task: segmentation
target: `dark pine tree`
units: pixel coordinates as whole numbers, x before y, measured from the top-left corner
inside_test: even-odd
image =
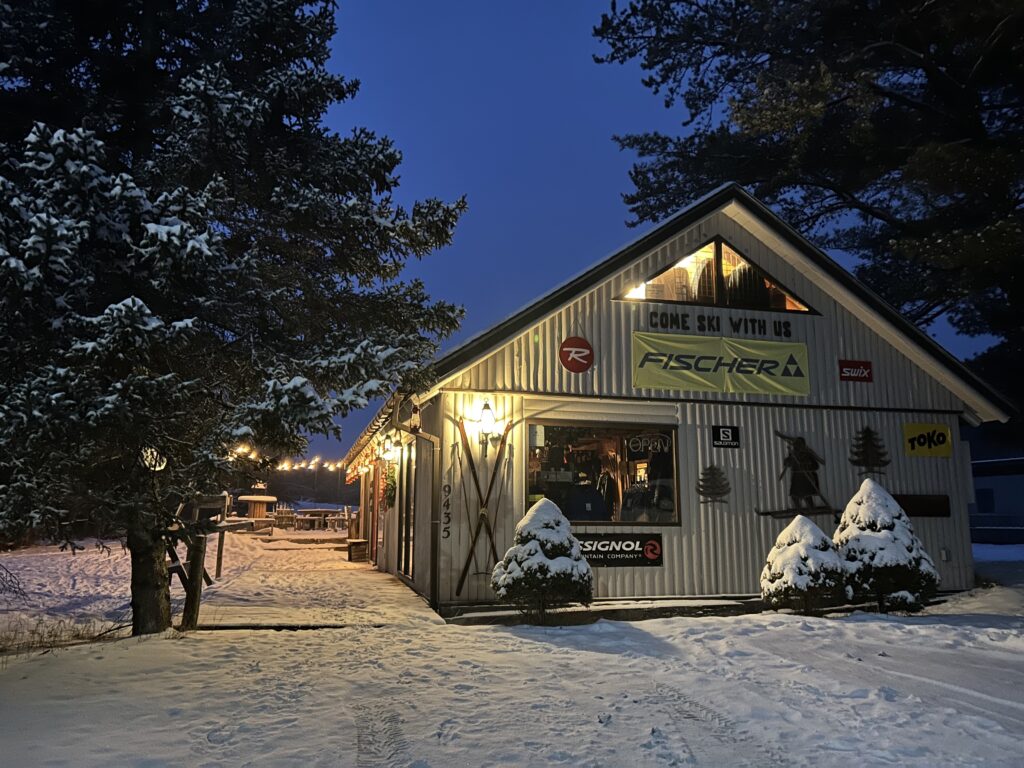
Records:
[[[702,471],[696,488],[698,493],[702,498],[700,503],[713,503],[718,502],[727,503],[726,498],[731,491],[731,487],[724,471],[716,465],[710,465]]]
[[[870,427],[865,426],[856,434],[851,445],[849,460],[851,464],[861,468],[859,475],[884,474],[883,468],[889,465],[890,460],[880,435]]]
[[[355,96],[358,84],[327,69],[337,10],[330,0],[215,0],[194,3],[136,0],[113,3],[27,0],[3,11],[0,36],[0,534],[87,517],[123,533],[131,553],[134,633],[161,632],[171,621],[164,543],[178,502],[200,493],[220,491],[234,474],[266,474],[276,458],[305,451],[307,434],[340,434],[335,419],[398,387],[415,388],[425,380],[438,342],[457,327],[462,310],[430,299],[420,282],[399,280],[404,264],[448,243],[465,202],[420,201],[403,208],[394,201],[400,155],[390,141],[359,127],[342,136],[322,124],[328,109]]]
[[[619,63],[637,60],[646,73],[643,83],[680,112],[681,134],[643,133],[616,137],[619,144],[641,156],[630,173],[634,188],[625,198],[637,222],[662,220],[701,193],[731,179],[748,186],[798,227],[811,230],[825,246],[842,249],[862,259],[858,275],[921,327],[944,315],[961,334],[993,334],[1002,340],[986,358],[993,382],[1011,395],[1019,390],[1024,334],[1024,209],[1024,18],[1020,0],[968,3],[903,0],[881,3],[803,0],[754,0],[750,2],[691,2],[687,0],[634,0],[612,4],[593,32],[607,48],[597,61]]]

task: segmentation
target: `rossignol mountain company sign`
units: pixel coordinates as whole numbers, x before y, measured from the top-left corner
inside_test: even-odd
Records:
[[[650,567],[663,565],[663,547],[661,534],[650,533],[621,534],[617,533],[582,533],[573,535],[580,541],[583,556],[592,567]]]
[[[744,339],[633,332],[632,343],[633,387],[638,388],[807,396],[810,390],[807,345],[794,342],[778,342]]]

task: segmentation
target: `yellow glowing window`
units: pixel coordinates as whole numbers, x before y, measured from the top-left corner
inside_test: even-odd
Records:
[[[650,302],[685,303],[755,310],[799,312],[810,312],[810,307],[748,260],[723,240],[716,239],[643,282],[627,290],[619,299]]]

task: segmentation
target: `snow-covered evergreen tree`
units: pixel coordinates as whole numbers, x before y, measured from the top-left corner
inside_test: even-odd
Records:
[[[805,516],[797,515],[789,525],[780,533],[768,555],[760,580],[762,600],[773,608],[787,607],[804,612],[841,602],[845,596],[845,567],[832,541],[818,526]]]
[[[533,505],[516,527],[513,545],[493,570],[491,584],[499,600],[513,604],[531,619],[544,623],[547,611],[551,608],[574,603],[589,605],[593,597],[593,581],[590,566],[582,556],[579,541],[572,535],[570,524],[555,503],[547,499],[542,499]]]
[[[872,479],[867,478],[845,508],[833,540],[847,566],[850,584],[855,600],[876,600],[880,610],[898,609],[907,610],[919,609],[936,591],[940,579],[932,561],[914,532],[909,517],[884,487]]]
[[[421,283],[398,280],[405,262],[447,243],[465,203],[425,200],[403,209],[393,201],[400,155],[389,141],[360,128],[344,137],[322,126],[327,107],[353,97],[357,84],[326,70],[334,24],[335,3],[297,0],[238,0],[164,6],[144,0],[124,0],[96,12],[91,4],[29,2],[0,7],[0,342],[0,532],[90,517],[124,533],[132,555],[132,602],[135,633],[161,631],[171,624],[163,539],[178,502],[197,492],[219,492],[238,471],[254,474],[270,468],[275,456],[304,452],[307,433],[339,434],[336,418],[397,387],[414,388],[422,382],[438,341],[457,327],[460,309],[429,299]],[[231,452],[239,442],[259,449],[243,455]]]

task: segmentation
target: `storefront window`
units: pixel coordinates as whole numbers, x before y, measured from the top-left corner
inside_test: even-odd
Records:
[[[638,286],[627,294],[625,298],[636,300],[714,304],[716,296],[715,263],[715,253],[714,242],[709,244],[681,260],[671,267]]]
[[[763,271],[746,260],[725,242],[721,243],[721,267],[724,285],[724,304],[730,307],[755,310],[770,310],[800,312],[807,312],[808,308],[770,279]]]
[[[545,497],[556,503],[568,519],[575,523],[607,523],[666,524],[678,522],[674,426],[611,426],[543,423],[529,423],[528,506]]]
[[[719,237],[620,296],[623,300],[671,303],[685,303],[753,310],[796,312],[811,312],[808,307]]]

